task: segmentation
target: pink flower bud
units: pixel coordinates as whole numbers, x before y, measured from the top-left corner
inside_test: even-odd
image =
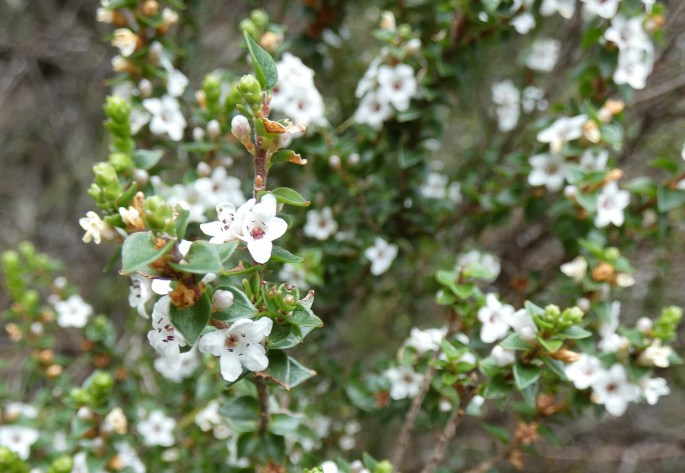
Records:
[[[245,116],[241,115],[236,115],[231,122],[231,131],[235,137],[242,141],[250,139],[251,133],[251,128],[248,120]]]

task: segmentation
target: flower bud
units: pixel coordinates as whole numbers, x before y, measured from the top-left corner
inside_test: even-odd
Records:
[[[163,48],[162,44],[157,41],[156,41],[150,46],[149,51],[149,55],[150,59],[153,63],[157,63],[162,56],[163,52]]]
[[[388,460],[384,460],[378,463],[377,463],[373,473],[392,473],[393,469],[392,465]]]
[[[636,328],[641,332],[645,334],[648,334],[651,330],[653,326],[653,324],[652,320],[646,317],[642,317],[637,321],[636,326]]]
[[[341,161],[339,156],[334,154],[329,157],[329,165],[334,169],[339,169],[341,165]]]
[[[137,183],[139,188],[144,187],[149,181],[149,174],[146,170],[138,168],[136,168],[133,172],[133,180]]]
[[[421,40],[418,38],[411,38],[406,44],[407,51],[411,54],[415,54],[419,52],[420,52],[421,46]]]
[[[86,381],[86,390],[96,401],[100,402],[105,400],[109,395],[113,387],[114,382],[112,377],[109,373],[101,371],[97,371]]]
[[[118,173],[127,173],[134,167],[134,163],[131,157],[124,153],[117,152],[109,155],[108,161],[112,166]]]
[[[93,411],[89,408],[85,406],[83,406],[78,409],[77,413],[77,417],[82,420],[86,421],[90,421],[93,420],[94,416]]]
[[[250,15],[250,19],[258,29],[263,30],[268,26],[269,20],[267,13],[262,9],[254,9]]]
[[[212,171],[212,170],[211,166],[207,163],[203,161],[202,161],[197,164],[196,169],[196,173],[197,173],[199,177],[207,177],[211,175]]]
[[[102,426],[102,431],[109,433],[114,432],[121,435],[126,434],[128,425],[127,420],[124,414],[122,409],[120,407],[116,407],[109,412],[104,419]]]
[[[227,290],[216,290],[212,297],[212,311],[220,311],[225,309],[233,305],[234,299],[234,295],[231,291]]]
[[[118,48],[122,57],[128,57],[134,53],[138,46],[140,40],[138,36],[128,28],[119,28],[114,30],[114,35],[111,42],[112,46]]]
[[[147,0],[143,3],[142,10],[142,11],[144,15],[150,17],[155,16],[158,14],[159,10],[159,5],[156,0]]]
[[[154,232],[159,233],[166,233],[170,235],[174,234],[173,208],[165,202],[163,198],[157,195],[146,198],[143,204],[143,219],[147,227]]]
[[[221,84],[219,76],[215,74],[207,74],[203,80],[202,91],[204,94],[204,105],[212,116],[218,116],[219,112],[219,103],[221,95]]]
[[[234,116],[231,122],[231,131],[234,136],[241,141],[248,141],[251,137],[251,128],[248,119],[244,116],[239,114]]]
[[[599,282],[611,282],[615,281],[615,271],[614,267],[610,263],[602,262],[595,267],[592,271],[592,280]]]
[[[151,96],[153,92],[153,86],[151,82],[147,79],[143,79],[139,82],[138,87],[139,91],[142,98],[146,98]]]
[[[218,121],[213,119],[207,124],[207,133],[210,139],[210,140],[214,141],[220,136],[221,132],[221,127]]]
[[[347,162],[350,166],[354,166],[358,164],[360,161],[360,155],[357,153],[351,153],[347,158]]]
[[[205,131],[203,128],[199,127],[195,127],[193,130],[193,137],[195,141],[199,143],[203,141],[205,137]]]
[[[242,96],[245,105],[252,109],[254,113],[256,108],[260,108],[262,103],[261,90],[261,86],[258,80],[252,75],[243,75],[238,84],[238,89]]]
[[[46,473],[71,473],[73,466],[73,462],[72,458],[68,455],[62,455],[54,460],[48,469]]]

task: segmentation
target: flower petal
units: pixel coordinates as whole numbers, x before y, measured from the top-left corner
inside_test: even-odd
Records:
[[[218,330],[206,334],[201,337],[199,341],[199,350],[204,353],[209,353],[216,356],[222,355],[224,352],[226,337],[226,330]]]
[[[245,349],[239,359],[243,366],[250,371],[262,371],[268,367],[269,361],[266,356],[264,347],[259,344],[252,344],[246,349]]]
[[[242,373],[242,367],[238,355],[234,352],[230,353],[225,351],[220,358],[220,368],[222,376],[226,381],[232,382],[236,380]]]

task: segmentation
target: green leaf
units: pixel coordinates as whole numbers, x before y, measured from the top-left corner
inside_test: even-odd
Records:
[[[306,159],[302,159],[301,155],[292,150],[280,150],[272,155],[270,164],[272,165],[284,162],[291,162],[302,163],[302,164],[306,163]]]
[[[256,429],[259,407],[257,400],[250,396],[242,396],[237,398],[229,397],[225,404],[219,409],[224,418],[228,420],[234,430],[241,432],[254,432]]]
[[[561,380],[567,381],[568,379],[565,374],[565,365],[562,361],[547,357],[542,357],[543,361],[551,371],[555,373]]]
[[[482,428],[490,435],[494,438],[504,443],[508,443],[510,439],[510,433],[506,428],[486,423],[482,423]]]
[[[290,205],[296,206],[305,207],[310,205],[310,201],[305,200],[298,192],[290,188],[286,187],[280,187],[272,190],[271,192],[277,200],[279,202]]]
[[[546,351],[550,353],[554,353],[558,351],[563,345],[563,341],[558,339],[546,339],[539,335],[537,337],[538,342],[544,347]]]
[[[295,309],[290,316],[286,317],[286,320],[291,323],[298,326],[313,327],[322,327],[323,323],[320,318],[315,315],[310,309],[298,303]]]
[[[228,243],[215,244],[221,263],[224,263],[234,252],[240,243],[236,240]]]
[[[175,210],[178,214],[174,222],[175,231],[178,241],[182,240],[187,228],[189,222],[190,212],[179,205],[175,205]]]
[[[590,337],[592,334],[591,332],[582,328],[578,326],[572,326],[559,334],[560,337],[570,339],[581,339]]]
[[[288,251],[280,247],[274,245],[272,250],[272,254],[270,260],[271,261],[287,263],[298,263],[304,261],[304,259],[291,253]]]
[[[190,346],[194,345],[202,331],[207,325],[209,319],[211,307],[211,303],[206,290],[193,306],[184,309],[180,309],[170,303],[170,319],[175,328],[180,331]]]
[[[276,64],[270,54],[267,52],[253,40],[251,36],[245,31],[244,34],[245,41],[253,61],[253,65],[255,72],[255,76],[260,83],[262,88],[271,89],[275,86],[278,80],[278,73]]]
[[[302,336],[301,331],[298,326],[290,324],[274,324],[272,331],[268,338],[268,349],[285,349],[293,347],[301,343],[304,337]]]
[[[223,267],[215,244],[200,240],[192,243],[188,252],[185,258],[186,263],[168,263],[171,267],[179,271],[198,274],[215,273],[222,271]]]
[[[501,347],[510,350],[527,350],[531,348],[531,344],[523,339],[516,333],[512,333],[503,340],[500,344]]]
[[[268,430],[275,435],[286,436],[293,433],[302,423],[304,417],[290,414],[276,413],[271,415]]]
[[[682,206],[685,202],[685,191],[675,189],[671,189],[665,186],[659,186],[657,190],[657,207],[660,212],[667,212]]]
[[[524,364],[519,361],[517,361],[514,366],[513,371],[515,384],[518,390],[522,391],[537,381],[541,375],[541,369],[534,365]]]
[[[446,340],[442,339],[440,344],[443,352],[449,361],[455,360],[462,356],[464,352],[463,349],[459,350]]]
[[[214,290],[226,290],[231,292],[234,297],[232,305],[221,311],[213,312],[212,317],[218,320],[225,321],[234,321],[241,318],[251,318],[257,315],[258,311],[256,307],[252,303],[246,294],[241,290],[232,286],[219,286]]]
[[[511,384],[507,383],[503,375],[497,375],[489,380],[485,386],[482,396],[487,399],[492,399],[505,397],[511,392],[512,388]]]
[[[155,166],[164,155],[164,150],[146,150],[138,149],[133,152],[133,160],[136,166],[137,167],[144,170],[148,170]]]
[[[289,390],[316,375],[316,372],[305,367],[295,360],[279,350],[270,350],[268,353],[269,365],[265,372],[271,380],[280,385],[287,390]]]
[[[160,258],[170,250],[174,244],[174,240],[169,241],[159,249],[154,242],[154,236],[152,232],[136,232],[128,236],[123,243],[122,252],[122,270],[125,275],[129,274],[144,267]]]

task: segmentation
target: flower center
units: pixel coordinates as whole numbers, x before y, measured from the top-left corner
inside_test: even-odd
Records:
[[[250,233],[253,239],[258,240],[264,237],[266,232],[265,231],[265,230],[260,227],[256,227],[252,229]]]

